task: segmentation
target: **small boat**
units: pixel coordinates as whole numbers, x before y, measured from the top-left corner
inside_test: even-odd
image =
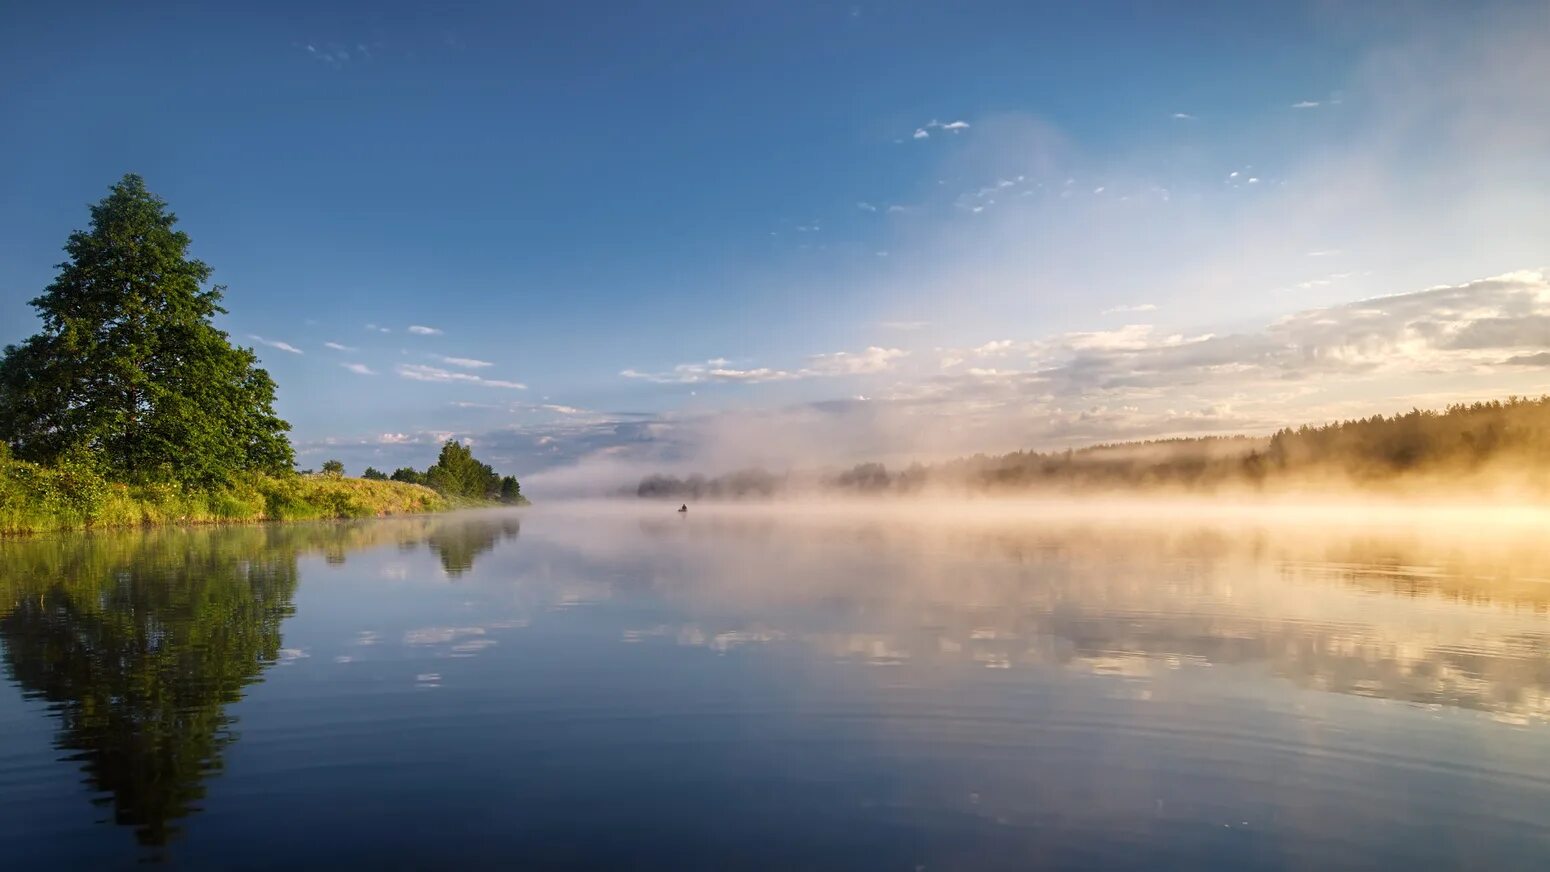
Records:
[[[677,510],[680,513],[687,513],[688,509],[686,503]]]

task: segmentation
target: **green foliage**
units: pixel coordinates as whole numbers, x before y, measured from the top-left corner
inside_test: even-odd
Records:
[[[68,458],[53,467],[0,458],[0,535],[79,529],[193,523],[356,518],[441,511],[452,507],[448,498],[420,485],[327,476],[274,476],[249,472],[215,485],[194,485],[168,481],[127,484],[107,482],[88,459]]]
[[[521,504],[527,502],[521,493],[519,483],[514,476],[506,476],[501,479],[499,493],[499,498],[501,502],[509,504]]]
[[[345,472],[344,464],[340,461],[331,459],[324,462],[321,467],[322,474],[331,476],[340,477],[344,476]]]
[[[404,483],[423,485],[427,484],[425,474],[418,471],[410,467],[401,467],[394,472],[391,476],[391,480]]]
[[[368,466],[363,472],[361,478],[374,481],[384,481],[389,479],[388,475],[372,467]]]
[[[86,454],[96,458],[97,473],[125,481],[173,480],[208,486],[247,470],[282,474],[292,467],[292,450],[284,434],[290,427],[273,412],[275,384],[251,350],[233,346],[211,320],[221,309],[222,286],[204,287],[212,272],[205,263],[187,258],[189,236],[173,229],[176,219],[136,175],[126,175],[91,211],[91,229],[70,234],[57,278],[32,303],[42,321],[42,330],[19,345],[7,347],[0,363],[0,438],[22,459],[56,465]]]
[[[446,495],[471,499],[487,499],[499,494],[500,478],[489,465],[475,460],[469,447],[449,439],[442,447],[436,464],[428,469],[426,475],[427,483],[436,490]]]
[[[470,448],[454,440],[449,440],[443,444],[436,463],[422,473],[407,467],[396,470],[391,477],[396,481],[423,484],[450,498],[466,501],[497,501],[518,505],[528,504],[520,491],[520,485],[514,477],[498,475],[491,466],[474,458]]]

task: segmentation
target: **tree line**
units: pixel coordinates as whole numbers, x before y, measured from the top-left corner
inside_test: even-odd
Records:
[[[1283,429],[1268,437],[1237,436],[1185,438],[1109,444],[1053,452],[1021,451],[998,455],[977,455],[929,465],[916,463],[898,470],[870,461],[846,469],[777,474],[761,469],[740,470],[723,476],[647,476],[634,488],[636,497],[669,499],[762,498],[805,490],[849,494],[909,494],[932,488],[1000,493],[1168,488],[1195,490],[1245,486],[1250,488],[1327,484],[1375,487],[1408,481],[1465,481],[1499,473],[1514,485],[1550,491],[1550,397],[1512,398],[1464,404]]]
[[[362,478],[377,480],[390,480],[427,486],[449,496],[491,500],[512,504],[525,503],[518,480],[512,476],[501,476],[489,465],[474,458],[470,447],[449,439],[442,446],[437,462],[423,472],[407,466],[399,468],[389,475],[369,466],[363,473]]]

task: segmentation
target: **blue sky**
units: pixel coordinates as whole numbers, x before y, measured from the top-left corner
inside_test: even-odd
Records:
[[[1550,237],[1545,4],[1098,3],[706,3],[555,5],[296,4],[10,5],[0,12],[0,341],[17,341],[37,327],[26,302],[49,282],[64,239],[116,177],[133,170],[171,204],[229,296],[222,327],[263,355],[306,466],[339,455],[353,468],[429,462],[439,437],[469,438],[508,472],[558,481],[583,468],[605,477],[666,464],[840,462],[1266,426],[1542,386],[1544,369],[1524,363],[1550,336],[1516,335],[1469,348],[1459,337],[1484,321],[1535,318]],[[1444,286],[1474,289],[1445,317],[1426,311],[1375,330],[1359,300]],[[1290,342],[1301,366],[1261,371]],[[1346,313],[1358,323],[1320,326],[1313,309]],[[1287,322],[1326,330],[1287,339]],[[1509,273],[1511,286],[1470,284]]]

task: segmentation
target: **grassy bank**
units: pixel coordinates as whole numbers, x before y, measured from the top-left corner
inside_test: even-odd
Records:
[[[155,525],[356,518],[432,512],[485,503],[450,499],[427,487],[394,481],[376,481],[327,475],[269,476],[253,472],[220,486],[200,488],[168,483],[130,485],[108,482],[88,468],[67,464],[47,467],[0,457],[0,536],[58,531]]]

